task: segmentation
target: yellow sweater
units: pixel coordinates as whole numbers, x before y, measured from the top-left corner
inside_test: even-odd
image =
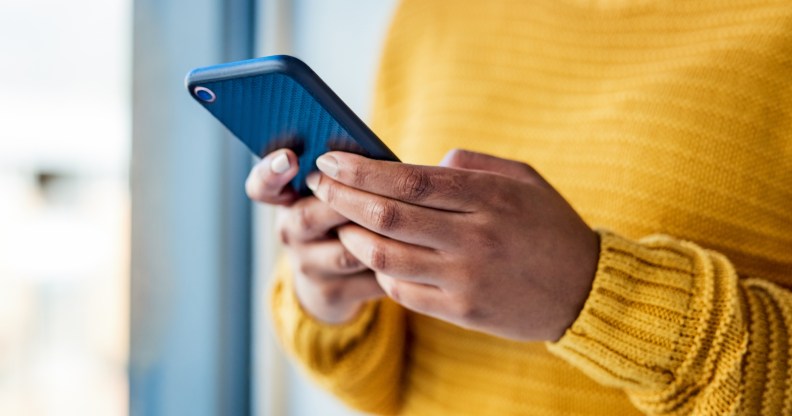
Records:
[[[354,322],[338,326],[323,325],[302,312],[293,294],[288,271],[282,268],[272,295],[272,309],[280,340],[316,380],[351,406],[369,412],[414,415],[542,415],[737,414],[792,415],[792,82],[792,1],[732,0],[406,0],[398,8],[385,49],[377,90],[373,128],[407,163],[436,164],[447,150],[460,147],[525,161],[542,173],[571,203],[591,226],[601,230],[601,256],[593,289],[578,319],[559,342],[553,344],[513,342],[466,330],[406,310],[388,300],[370,303]]]

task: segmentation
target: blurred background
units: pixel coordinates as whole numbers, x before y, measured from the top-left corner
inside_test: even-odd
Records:
[[[348,415],[348,411],[309,382],[285,360],[272,339],[265,305],[267,281],[275,253],[269,208],[252,206],[244,196],[243,183],[253,159],[188,95],[182,77],[193,67],[278,53],[294,54],[308,63],[362,118],[366,119],[381,45],[395,1],[329,0],[0,0],[0,81],[0,273],[0,415]]]

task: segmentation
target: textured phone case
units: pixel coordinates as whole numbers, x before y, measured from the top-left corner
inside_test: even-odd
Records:
[[[255,154],[261,157],[279,148],[291,148],[298,154],[301,170],[291,184],[302,195],[311,194],[305,184],[305,177],[315,169],[315,161],[322,154],[330,150],[342,150],[380,159],[397,160],[395,156],[305,64],[295,58],[283,56],[277,56],[199,69],[188,74],[187,85],[194,98],[219,120]],[[207,88],[214,93],[214,101],[210,103],[197,97],[195,87]]]

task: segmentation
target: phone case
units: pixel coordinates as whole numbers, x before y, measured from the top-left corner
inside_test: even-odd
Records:
[[[398,161],[397,157],[379,139],[307,65],[298,59],[287,55],[273,56],[195,69],[186,76],[185,83],[192,97],[223,124],[255,154],[261,157],[277,149],[286,147],[295,151],[299,157],[300,171],[292,182],[292,186],[302,195],[309,195],[310,191],[305,184],[305,177],[316,169],[315,160],[329,150],[340,150],[359,154],[376,159]]]

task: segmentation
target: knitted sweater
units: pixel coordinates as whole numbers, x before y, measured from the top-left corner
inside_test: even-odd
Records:
[[[417,415],[534,415],[743,414],[792,415],[792,69],[792,2],[785,0],[495,0],[405,0],[396,12],[382,59],[372,127],[406,163],[435,164],[451,148],[464,148],[527,162],[545,176],[601,236],[601,252],[593,288],[577,320],[557,343],[516,342],[470,331],[407,310],[387,299],[370,303],[352,322],[337,326],[322,324],[305,313],[295,298],[287,268],[279,268],[271,302],[278,338],[314,379],[352,407],[374,413]]]

